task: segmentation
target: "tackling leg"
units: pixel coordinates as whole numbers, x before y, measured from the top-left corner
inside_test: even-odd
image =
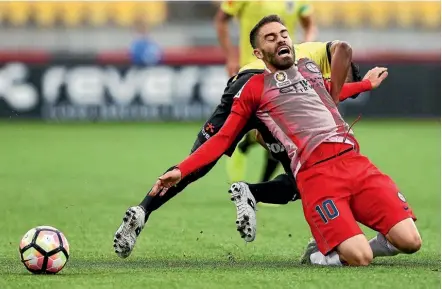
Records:
[[[156,210],[184,189],[186,186],[204,176],[213,168],[217,161],[215,161],[202,169],[184,178],[177,186],[170,188],[167,194],[162,197],[159,196],[153,197],[146,195],[139,206],[135,206],[128,209],[123,218],[123,222],[117,230],[114,237],[114,249],[118,256],[122,258],[127,258],[131,253],[135,245],[137,239],[149,217],[152,211]],[[191,151],[192,152],[196,150],[202,143],[197,139]]]

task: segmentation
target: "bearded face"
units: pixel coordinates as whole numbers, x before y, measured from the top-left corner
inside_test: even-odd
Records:
[[[256,56],[264,61],[268,67],[271,66],[279,70],[284,70],[289,68],[294,65],[295,58],[292,41],[285,26],[277,22],[273,22],[265,25],[260,29],[259,36],[258,45],[254,52]]]

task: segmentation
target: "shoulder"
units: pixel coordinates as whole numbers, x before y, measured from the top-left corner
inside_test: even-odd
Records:
[[[302,55],[313,55],[317,57],[327,56],[327,42],[307,42],[296,45],[295,48]]]
[[[315,59],[314,59],[307,57],[303,57],[305,58],[300,58],[297,63],[298,67],[304,66],[309,67],[315,66],[317,67],[319,66],[318,63],[316,63]]]
[[[235,96],[235,98],[243,97],[243,95],[250,97],[256,96],[261,94],[263,90],[264,86],[264,75],[262,74],[256,74],[249,78],[249,79],[241,88]]]
[[[253,84],[257,84],[261,83],[261,85],[264,81],[264,75],[262,72],[261,74],[257,74],[253,76],[250,80],[250,82],[255,83]]]
[[[326,60],[327,58],[327,43],[325,42],[305,42],[307,43],[302,43],[298,45],[295,45],[295,55],[297,59],[307,57],[312,59],[319,63]]]
[[[259,60],[256,60],[242,67],[239,71],[240,72],[242,72],[248,70],[263,70],[265,69],[265,65],[264,65],[263,61]]]
[[[327,48],[327,42],[306,42],[295,45],[295,47],[296,49],[302,51],[308,51],[306,50],[317,52],[325,52]]]
[[[250,89],[252,89],[257,92],[262,92],[264,85],[264,78],[265,80],[264,74],[260,73],[262,74],[257,74],[251,77],[247,84],[248,85]]]
[[[315,60],[308,58],[300,58],[297,63],[298,69],[303,75],[322,74],[320,67],[315,61]]]
[[[257,73],[261,73],[263,71],[259,72],[258,72],[250,70],[246,70],[232,77],[228,82],[224,94],[236,95],[253,76]]]

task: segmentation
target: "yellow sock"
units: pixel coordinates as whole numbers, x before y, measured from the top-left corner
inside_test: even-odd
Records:
[[[245,179],[246,169],[246,155],[241,152],[239,148],[237,148],[229,159],[228,157],[226,161],[227,172],[229,179],[231,183],[235,182],[242,181]]]

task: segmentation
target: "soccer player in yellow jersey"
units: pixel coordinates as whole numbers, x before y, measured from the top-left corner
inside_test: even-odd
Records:
[[[244,66],[256,60],[253,54],[253,50],[249,43],[249,33],[256,23],[263,17],[270,14],[277,14],[285,21],[286,25],[291,31],[292,35],[295,30],[299,21],[304,31],[304,38],[301,42],[307,42],[314,41],[316,37],[317,31],[312,15],[312,7],[308,1],[223,1],[215,17],[215,24],[220,44],[226,56],[227,63],[226,64],[228,73],[230,77],[236,74],[240,67]],[[235,48],[230,41],[229,28],[229,23],[234,17],[239,21],[240,30],[239,45],[240,49],[239,56],[239,62]]]
[[[253,50],[249,42],[249,34],[251,30],[258,21],[265,16],[271,14],[276,14],[285,22],[287,27],[291,29],[291,35],[295,31],[299,23],[303,29],[304,33],[303,43],[312,41],[316,38],[317,30],[312,17],[313,10],[308,1],[289,1],[223,1],[215,17],[215,24],[220,44],[226,56],[226,68],[230,77],[236,74],[240,67],[258,65],[259,69],[263,69],[263,64],[255,63],[256,59],[253,54]],[[241,146],[227,162],[227,171],[230,181],[235,182],[241,180],[245,177],[246,165],[246,155],[248,147],[255,142],[255,134],[252,132],[245,136],[244,141]],[[240,31],[239,44],[239,61],[237,55],[236,48],[230,40],[229,29],[229,22],[234,18],[238,19]],[[266,151],[266,164],[261,181],[268,181],[278,166],[278,161],[272,158],[270,154]],[[304,49],[304,56],[311,56],[306,54],[309,49],[314,49],[318,50],[322,44],[314,43]]]

